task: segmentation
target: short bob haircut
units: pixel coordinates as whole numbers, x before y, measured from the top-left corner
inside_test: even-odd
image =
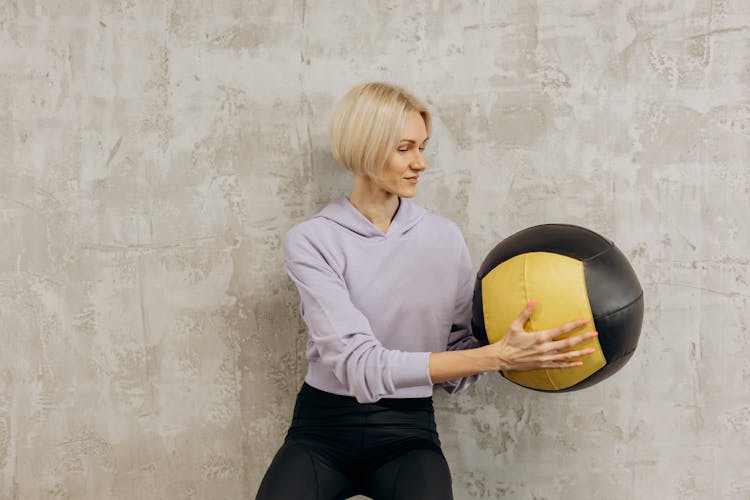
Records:
[[[371,82],[354,87],[345,95],[334,114],[330,129],[330,145],[334,158],[343,166],[354,173],[376,177],[380,175],[391,153],[397,148],[404,126],[407,113],[411,111],[419,112],[425,123],[428,136],[431,130],[431,116],[423,102],[402,88],[391,84],[379,82]]]

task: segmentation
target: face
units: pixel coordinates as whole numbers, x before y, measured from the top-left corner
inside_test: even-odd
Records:
[[[419,112],[409,111],[405,119],[405,124],[402,135],[395,149],[390,155],[380,176],[374,180],[377,185],[386,192],[402,197],[408,198],[415,197],[419,174],[426,169],[426,165],[423,154],[428,139],[425,123]]]

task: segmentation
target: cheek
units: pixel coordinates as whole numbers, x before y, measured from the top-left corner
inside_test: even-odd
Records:
[[[390,161],[383,171],[383,178],[389,181],[397,179],[402,177],[404,172],[406,168],[406,165],[403,165],[396,161]]]

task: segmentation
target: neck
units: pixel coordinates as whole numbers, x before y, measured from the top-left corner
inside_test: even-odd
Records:
[[[400,201],[397,195],[388,192],[377,186],[369,177],[362,175],[355,175],[354,185],[349,200],[356,209],[385,234],[399,207]]]

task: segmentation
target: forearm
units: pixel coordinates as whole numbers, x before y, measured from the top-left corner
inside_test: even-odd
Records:
[[[429,364],[429,371],[432,382],[436,384],[491,371],[497,371],[501,369],[502,365],[499,357],[490,346],[484,346],[479,348],[456,351],[449,351],[434,353],[430,353]]]

